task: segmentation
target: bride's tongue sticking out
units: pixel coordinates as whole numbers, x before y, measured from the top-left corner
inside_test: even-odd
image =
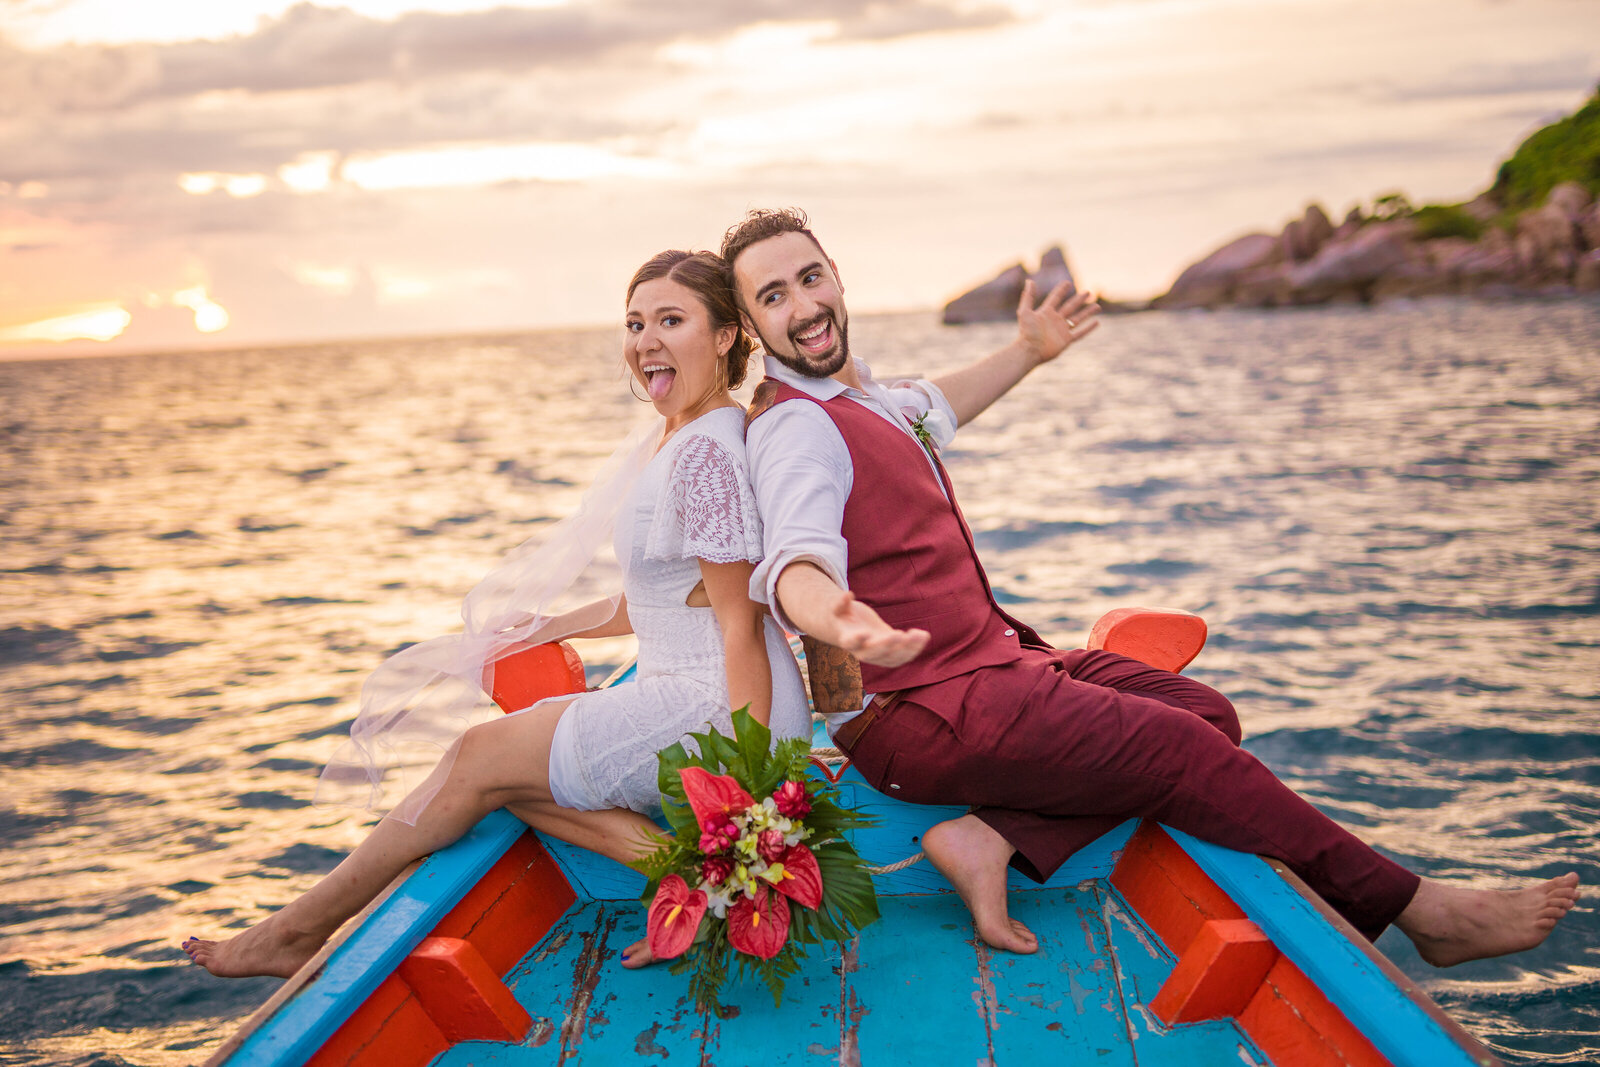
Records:
[[[676,376],[676,371],[668,367],[648,373],[647,378],[647,390],[652,400],[659,400],[665,396],[670,389]]]

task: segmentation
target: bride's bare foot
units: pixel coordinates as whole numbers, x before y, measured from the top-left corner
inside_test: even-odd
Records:
[[[932,826],[923,836],[922,843],[927,857],[955,888],[972,913],[978,936],[992,947],[1022,954],[1037,952],[1037,939],[1025,925],[1009,917],[1006,896],[1007,866],[1014,849],[998,833],[975,816],[967,815]]]
[[[261,923],[230,939],[214,941],[191,938],[181,946],[192,961],[219,977],[273,976],[289,978],[314,956],[326,938],[297,932],[280,932],[276,916],[270,916]]]
[[[1425,878],[1412,901],[1395,923],[1413,941],[1423,959],[1439,968],[1537,947],[1580,897],[1576,872],[1517,890],[1475,890],[1451,886]]]
[[[656,961],[645,939],[641,939],[622,952],[621,960],[624,967],[630,969],[638,969],[648,966]]]

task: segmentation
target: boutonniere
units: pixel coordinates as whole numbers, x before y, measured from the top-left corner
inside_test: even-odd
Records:
[[[937,458],[937,453],[942,441],[948,439],[946,428],[947,421],[941,412],[929,410],[913,417],[906,411],[912,433],[932,458]]]

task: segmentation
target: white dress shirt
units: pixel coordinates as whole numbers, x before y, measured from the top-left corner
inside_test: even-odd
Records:
[[[836,425],[816,404],[792,403],[778,404],[749,424],[746,449],[764,532],[764,560],[755,568],[750,585],[751,599],[769,606],[782,626],[791,633],[801,632],[779,609],[776,588],[778,575],[793,562],[811,562],[844,588],[848,588],[846,543],[842,531],[844,509],[854,481],[850,451]],[[910,419],[926,416],[924,426],[941,449],[954,437],[955,415],[939,387],[922,379],[878,383],[867,365],[858,359],[853,362],[864,388],[859,392],[832,378],[814,379],[798,375],[769,355],[765,359],[766,374],[823,402],[843,394],[913,436]],[[828,716],[831,730],[854,715]]]

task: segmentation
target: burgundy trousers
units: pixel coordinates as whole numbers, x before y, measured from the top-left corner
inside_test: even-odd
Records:
[[[1238,747],[1241,734],[1236,714],[1227,698],[1199,682],[1102,650],[1026,649],[1019,661],[902,692],[856,739],[849,755],[866,780],[888,795],[914,803],[965,804],[1017,849],[1011,864],[1036,881],[1046,880],[1073,852],[1129,817],[1149,817],[1213,843],[1281,860],[1369,939],[1375,939],[1411,901],[1420,879],[1359,840],[1282,783],[1262,762]]]

